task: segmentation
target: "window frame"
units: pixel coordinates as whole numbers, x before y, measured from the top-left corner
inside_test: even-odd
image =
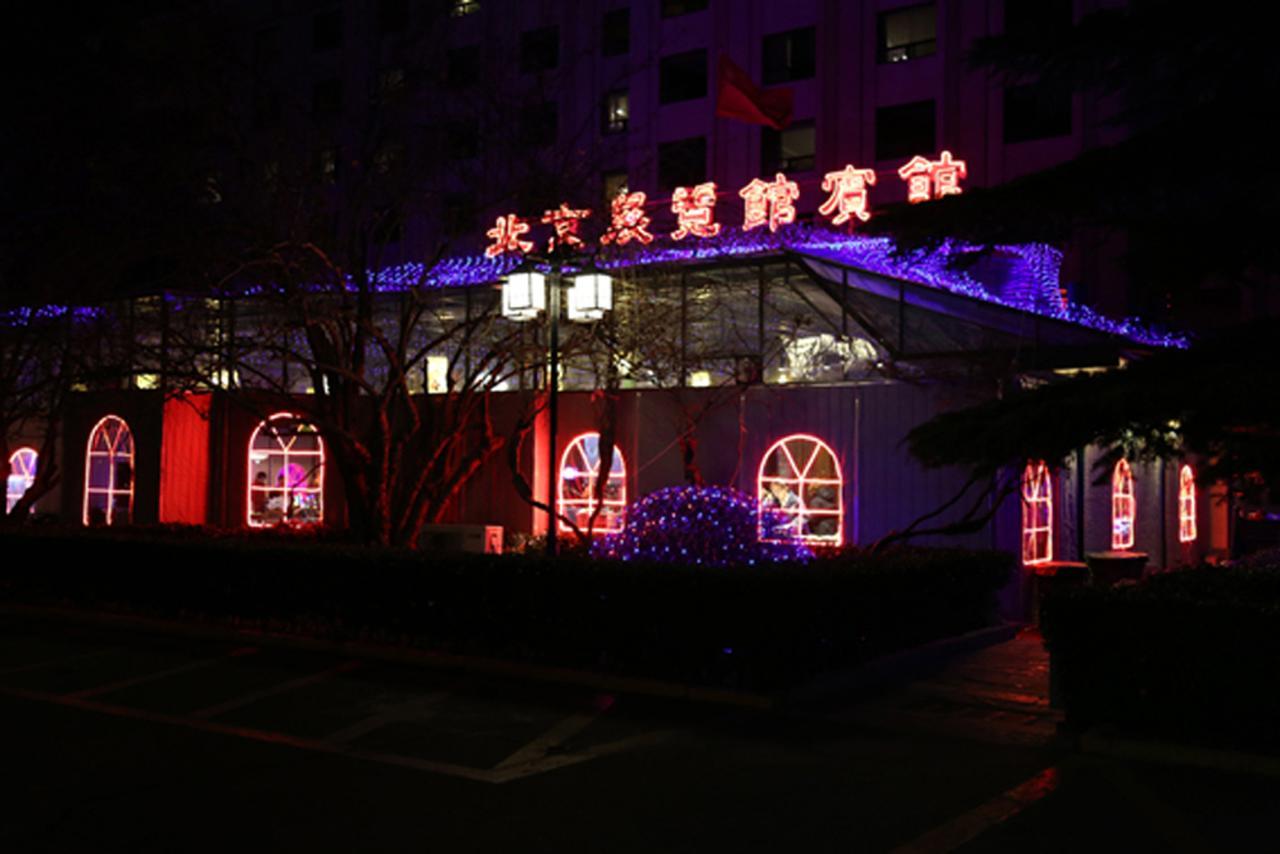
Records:
[[[767,86],[790,82],[813,79],[817,73],[817,50],[816,27],[811,25],[764,35],[762,42],[762,85]],[[770,48],[780,42],[783,46],[783,53],[792,53],[792,61],[779,66],[770,64],[772,54]],[[807,37],[809,51],[808,64],[797,70],[795,59],[798,52],[796,48],[798,40]]]
[[[26,493],[34,483],[37,474],[39,453],[33,448],[29,446],[21,446],[12,452],[9,458],[10,472],[6,480],[6,514],[10,513],[15,505]],[[15,479],[23,483],[21,491],[15,492],[11,490]],[[29,510],[34,511],[34,507]]]
[[[127,495],[127,525],[133,521],[136,477],[136,443],[127,422],[120,416],[109,414],[100,419],[90,431],[86,447],[83,493],[82,521],[85,526],[93,524],[90,519],[90,503],[92,495],[101,494],[107,497],[103,524],[109,527],[116,524],[116,496]],[[106,486],[93,486],[93,461],[95,456],[106,456],[108,460]],[[122,461],[127,462],[129,477],[127,488],[119,488],[117,484],[118,464]],[[106,438],[106,451],[93,450],[97,439],[101,434]],[[109,427],[116,427],[114,435],[106,436]],[[127,445],[127,451],[119,451],[121,445]]]
[[[572,515],[574,522],[589,521],[597,506],[601,507],[592,536],[619,533],[624,529],[627,497],[627,475],[625,458],[619,446],[614,444],[611,466],[606,482],[606,492],[597,503],[595,493],[600,474],[599,432],[587,431],[577,435],[566,444],[559,458],[559,464],[555,473],[558,517],[571,516],[567,508],[577,508],[578,512]],[[565,486],[567,479],[564,474],[569,463],[571,453],[578,452],[578,462],[585,464],[581,471],[586,475],[587,485],[585,491],[576,491],[573,497],[566,496]],[[564,518],[556,518],[557,532],[572,533],[572,529]],[[609,499],[607,491],[615,481],[617,485],[616,497]],[[595,443],[594,460],[587,449],[589,439]],[[586,531],[586,524],[579,524],[579,530]],[[575,480],[580,469],[575,466]]]
[[[271,528],[280,525],[300,528],[324,525],[324,495],[327,454],[323,437],[313,423],[303,415],[287,411],[276,413],[259,422],[250,435],[245,454],[246,476],[245,525],[252,529]],[[309,471],[315,471],[315,487],[284,484],[260,486],[254,482],[260,470],[259,466],[277,456],[284,457],[279,470],[282,475],[291,471],[294,458],[319,458]],[[297,437],[296,432],[287,446],[275,430],[268,437],[274,438],[279,447],[254,447],[266,426],[280,420],[287,420],[299,426],[310,428],[316,440],[316,451],[296,451],[291,448]],[[278,521],[255,521],[255,499],[255,493],[264,493],[268,497],[264,507],[269,509],[270,498],[278,492],[282,500],[283,517]],[[300,493],[316,495],[316,519],[298,522],[292,515],[295,495]],[[255,452],[267,454],[263,460],[254,460]],[[265,508],[256,514],[262,516],[265,512]]]
[[[1022,501],[1021,555],[1023,566],[1035,566],[1050,563],[1053,559],[1053,491],[1052,477],[1046,462],[1042,460],[1028,461],[1023,473],[1021,495]]]
[[[844,543],[844,480],[842,463],[833,449],[819,437],[805,433],[794,433],[778,439],[763,453],[757,472],[756,486],[758,499],[757,518],[757,537],[761,542],[778,543],[799,541],[811,546],[841,547]],[[766,515],[779,514],[793,518],[784,527],[796,527],[795,536],[786,538],[771,536],[766,527]],[[815,485],[822,488],[834,488],[835,500],[833,508],[808,507],[808,487]],[[834,518],[837,524],[834,534],[812,534],[804,531],[813,516]],[[776,498],[770,498],[769,484],[782,483],[796,500],[794,507],[778,505]],[[836,478],[811,477],[810,473],[822,454],[829,456]],[[794,477],[765,473],[776,454],[782,454]],[[797,463],[790,445],[797,442],[812,443],[812,448],[802,468]],[[789,488],[794,484],[795,490]]]
[[[1117,463],[1113,471],[1112,480],[1112,550],[1121,551],[1132,548],[1135,541],[1136,519],[1136,501],[1132,471],[1127,461],[1122,458]]]
[[[697,48],[670,54],[659,58],[658,91],[660,105],[685,103],[707,97],[709,87],[708,54],[706,48]],[[694,66],[693,58],[696,54],[701,60],[701,91],[692,95],[693,88],[686,90],[680,87],[679,83]],[[679,67],[682,62],[688,62],[688,68]]]
[[[1194,472],[1190,464],[1184,464],[1179,471],[1178,513],[1179,529],[1179,542],[1184,543],[1194,542],[1197,538],[1196,491]]]
[[[601,130],[603,135],[610,136],[624,134],[629,130],[629,90],[623,89],[615,89],[605,93],[604,98]],[[623,103],[623,114],[620,121],[615,120],[613,107],[616,98],[621,98]]]
[[[927,2],[882,11],[877,14],[876,45],[877,64],[891,65],[937,55],[937,3]],[[914,41],[890,47],[887,43],[889,20],[895,16],[917,12],[926,8],[932,8],[934,12],[934,34],[931,39]],[[894,55],[899,51],[904,52],[899,56]],[[923,48],[928,45],[927,53]]]

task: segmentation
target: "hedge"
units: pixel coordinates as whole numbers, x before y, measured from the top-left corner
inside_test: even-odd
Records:
[[[1053,594],[1045,600],[1042,627],[1051,656],[1053,675],[1069,724],[1082,728],[1106,723],[1135,734],[1247,749],[1280,750],[1280,565],[1229,569],[1206,567],[1155,576],[1141,584],[1104,589],[1085,588]]]
[[[0,601],[89,608],[351,641],[376,642],[764,692],[784,691],[826,671],[842,669],[895,650],[988,625],[994,616],[995,593],[1008,579],[1013,559],[1003,552],[907,549],[872,556],[850,551],[801,565],[709,569],[608,562],[582,557],[435,555],[268,537],[210,537],[204,531],[32,532],[1,534]]]

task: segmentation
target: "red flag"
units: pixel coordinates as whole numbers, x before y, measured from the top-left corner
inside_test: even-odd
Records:
[[[716,112],[717,116],[736,119],[749,123],[765,125],[780,130],[791,124],[793,113],[793,90],[789,88],[784,89],[764,90],[755,84],[746,72],[730,59],[726,53],[719,57]]]

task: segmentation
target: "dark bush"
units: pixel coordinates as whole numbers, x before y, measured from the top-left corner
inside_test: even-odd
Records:
[[[1268,567],[1227,569],[1207,567],[1157,576],[1139,585],[1106,589],[1081,589],[1050,596],[1045,602],[1043,629],[1069,723],[1082,727],[1106,723],[1137,734],[1253,749],[1280,750],[1280,670],[1280,570]]]
[[[29,603],[83,607],[348,640],[371,641],[760,691],[782,691],[824,671],[851,666],[886,652],[980,627],[992,619],[995,592],[1008,577],[1012,559],[1006,553],[953,550],[903,550],[875,556],[845,553],[801,565],[711,568],[600,561],[582,557],[427,555],[276,537],[206,537],[202,532],[154,531],[130,534],[87,532],[10,533],[0,539],[5,559],[0,574],[0,599]]]

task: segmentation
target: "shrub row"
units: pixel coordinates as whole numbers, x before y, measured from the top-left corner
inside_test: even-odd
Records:
[[[1006,582],[1012,561],[1005,553],[952,550],[902,550],[874,556],[849,552],[801,565],[778,564],[748,568],[673,567],[594,560],[584,557],[440,555],[258,537],[210,537],[194,532],[151,531],[130,533],[8,532],[0,540],[5,559],[0,574],[0,599],[48,605],[66,605],[302,634],[336,640],[362,640],[768,692],[801,684],[820,672],[845,668],[887,652],[987,625],[994,613],[995,591]]]
[[[1107,589],[1086,588],[1053,594],[1045,600],[1042,628],[1051,654],[1055,681],[1070,724],[1084,727],[1107,723],[1137,734],[1251,749],[1280,750],[1280,670],[1280,566],[1230,569],[1206,567],[1153,577],[1140,585]]]

